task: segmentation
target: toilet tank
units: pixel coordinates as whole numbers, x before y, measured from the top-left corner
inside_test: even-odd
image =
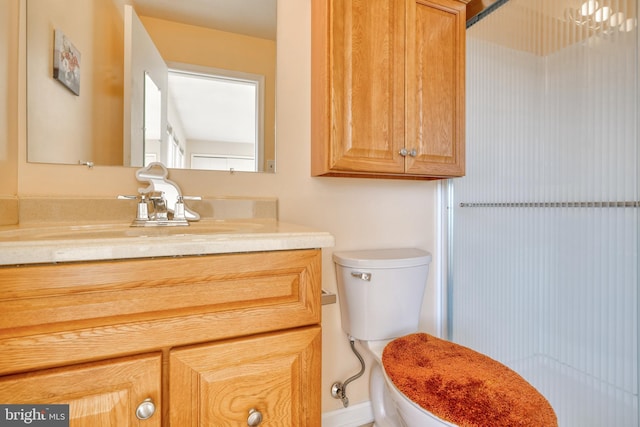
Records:
[[[342,328],[350,336],[359,340],[369,341],[391,339],[417,331],[422,303],[431,259],[431,253],[413,248],[371,250],[334,252],[333,258],[336,268],[338,291]]]

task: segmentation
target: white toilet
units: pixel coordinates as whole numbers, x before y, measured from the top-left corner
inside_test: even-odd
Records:
[[[336,265],[338,291],[343,329],[352,340],[357,340],[373,360],[370,382],[370,395],[376,427],[410,427],[455,426],[425,409],[410,399],[392,382],[383,364],[383,352],[389,343],[394,342],[389,348],[398,348],[397,343],[417,335],[420,313],[432,254],[417,248],[335,252],[332,257]],[[525,413],[526,418],[532,413],[544,413],[545,423],[537,421],[533,425],[558,426],[553,410],[544,397],[511,370],[508,385],[500,389],[500,393],[510,388],[510,384],[525,384],[527,394],[517,395],[511,406],[516,407],[519,401],[535,400],[538,406]],[[419,354],[431,357],[432,351],[424,347],[415,347],[399,354],[414,355]],[[416,367],[407,371],[410,381],[420,381],[425,379],[416,373],[421,370]],[[447,341],[446,345],[454,349],[456,353],[465,347]],[[498,377],[490,370],[488,379],[490,383],[497,384]],[[474,357],[483,361],[492,360],[478,353]],[[449,359],[437,359],[444,362],[449,363]],[[386,365],[388,369],[397,367]],[[504,366],[497,362],[491,361],[497,365]],[[418,398],[423,399],[427,395],[422,395]]]
[[[405,426],[409,427],[454,426],[430,413],[413,402],[398,390],[384,372],[381,360],[384,347],[395,338],[418,331],[419,318],[432,255],[419,249],[407,248],[398,249],[334,252],[333,259],[336,265],[338,290],[340,304],[342,328],[351,337],[359,341],[362,346],[374,360],[374,364],[371,368],[370,394],[375,420],[375,427],[392,427]]]

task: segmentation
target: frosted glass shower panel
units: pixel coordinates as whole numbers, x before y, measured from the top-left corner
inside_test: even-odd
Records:
[[[467,177],[449,181],[450,272],[448,288],[449,338],[497,358],[520,372],[550,400],[563,427],[638,426],[638,66],[637,1],[598,1],[596,9],[580,9],[584,2],[564,0],[511,0],[467,31]]]

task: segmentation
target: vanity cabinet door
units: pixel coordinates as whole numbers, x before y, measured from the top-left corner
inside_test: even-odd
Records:
[[[320,426],[321,338],[321,331],[319,325],[290,331],[256,336],[173,350],[170,355],[170,414],[171,426],[175,427],[259,425],[263,427],[274,426]]]
[[[134,357],[77,366],[38,371],[22,374],[0,377],[0,402],[7,404],[69,404],[70,425],[76,427],[116,426],[120,427],[135,426],[161,427],[161,354]],[[155,409],[155,413],[144,420],[137,419],[136,412],[142,403],[148,416],[151,408]]]

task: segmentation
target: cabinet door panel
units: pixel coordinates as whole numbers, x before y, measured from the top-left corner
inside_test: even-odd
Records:
[[[174,350],[170,357],[170,373],[171,425],[176,427],[201,426],[233,426],[246,425],[250,409],[259,410],[263,417],[262,426],[320,426],[320,356],[321,336],[319,327],[310,327],[304,329]]]
[[[403,159],[398,153],[404,144],[404,88],[403,84],[404,68],[404,0],[336,0],[332,2],[331,17],[332,37],[331,54],[334,59],[331,72],[332,100],[330,168],[355,171],[404,172]]]
[[[54,369],[19,375],[0,377],[0,402],[7,403],[34,404],[69,404],[70,427],[83,427],[116,426],[120,427],[137,426],[161,427],[161,356],[157,354],[71,367]],[[135,415],[136,407],[147,398],[151,398],[156,407],[156,413],[142,423]]]
[[[464,5],[456,1],[448,0],[408,0],[407,87],[407,149],[416,149],[417,157],[407,157],[407,173],[427,173],[436,176],[454,176],[464,174],[464,34]]]

